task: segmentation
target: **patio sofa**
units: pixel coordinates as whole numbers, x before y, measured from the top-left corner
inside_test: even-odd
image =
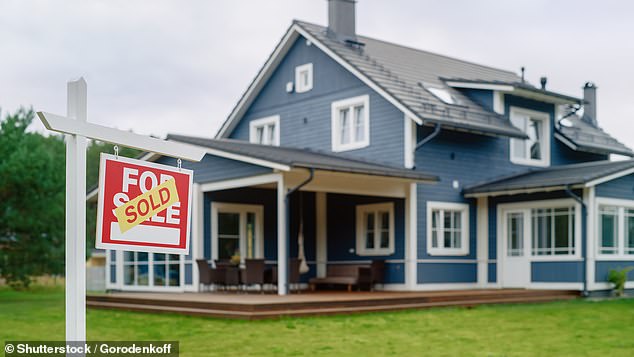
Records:
[[[362,285],[370,287],[372,283],[372,270],[370,265],[350,264],[329,264],[327,267],[327,272],[326,277],[316,278],[311,278],[309,281],[310,289],[314,291],[317,285],[343,285],[347,286],[347,290],[350,292],[353,286],[361,287]]]

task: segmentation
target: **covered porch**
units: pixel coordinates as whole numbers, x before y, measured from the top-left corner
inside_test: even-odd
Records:
[[[290,170],[196,185],[199,204],[195,218],[198,227],[194,227],[192,244],[195,259],[205,259],[213,268],[219,262],[238,258],[243,269],[246,259],[264,259],[267,265],[276,270],[275,289],[279,295],[287,295],[291,286],[296,289],[305,289],[312,278],[326,278],[335,266],[369,266],[373,261],[380,260],[385,263],[381,289],[404,287],[410,279],[415,282],[415,270],[407,271],[408,249],[415,253],[415,244],[408,247],[409,237],[416,237],[414,224],[407,225],[414,218],[416,199],[415,195],[417,180],[352,173],[333,172],[311,168],[296,168]],[[300,274],[291,270],[291,261],[304,256],[308,271]],[[200,271],[194,270],[194,282],[200,281]],[[205,290],[205,285],[197,285],[195,291]]]
[[[434,183],[438,178],[417,171],[367,161],[356,158],[301,149],[259,145],[229,140],[215,140],[174,136],[169,139],[205,148],[208,154],[199,164],[183,163],[183,167],[194,170],[193,200],[190,254],[168,258],[169,277],[157,280],[165,257],[131,252],[109,252],[107,266],[107,286],[108,290],[163,292],[199,292],[209,290],[201,283],[201,276],[196,260],[204,260],[214,269],[219,262],[232,261],[237,268],[245,269],[246,259],[260,259],[277,271],[274,289],[280,296],[289,293],[289,284],[305,289],[311,278],[327,277],[333,266],[370,265],[372,261],[381,260],[385,265],[381,289],[404,290],[416,284],[417,221],[417,185]],[[308,270],[289,283],[289,267],[291,259],[300,258],[302,250]],[[173,159],[162,157],[149,157],[154,161],[171,164]],[[304,246],[300,250],[300,234]]]

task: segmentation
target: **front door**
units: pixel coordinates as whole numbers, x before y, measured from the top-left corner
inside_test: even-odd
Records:
[[[529,228],[527,222],[528,212],[524,211],[506,211],[504,215],[503,252],[502,281],[503,287],[516,288],[525,288],[529,285],[531,276],[529,254],[529,242],[528,238],[529,234]]]

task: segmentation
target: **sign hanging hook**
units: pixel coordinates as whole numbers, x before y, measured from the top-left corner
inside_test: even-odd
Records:
[[[181,158],[178,158],[177,161],[177,166],[179,170],[180,172],[181,170],[182,161]]]
[[[113,147],[114,151],[115,157],[118,161],[119,157],[119,150],[118,145],[114,145],[114,149]]]

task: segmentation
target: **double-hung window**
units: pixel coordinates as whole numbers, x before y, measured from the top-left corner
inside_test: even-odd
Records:
[[[377,204],[359,205],[356,208],[356,242],[358,255],[389,255],[394,253],[394,204],[390,202]]]
[[[634,255],[634,202],[606,199],[599,199],[597,233],[599,255],[620,256],[630,256]]]
[[[368,146],[370,142],[369,117],[369,96],[366,95],[333,102],[331,107],[332,111],[332,133],[331,137],[332,141],[332,151],[337,152],[362,148]]]
[[[548,166],[550,163],[550,132],[549,115],[546,113],[512,107],[510,111],[510,118],[511,124],[519,129],[527,135],[528,139],[510,138],[510,158],[511,162],[518,164],[538,166]]]
[[[427,202],[427,246],[428,254],[433,255],[467,255],[469,252],[469,205],[460,203],[438,202]]]
[[[297,66],[295,69],[295,87],[297,93],[301,93],[309,91],[313,88],[313,63],[308,63],[303,65]]]
[[[258,144],[267,145],[279,146],[280,142],[280,116],[272,116],[254,120],[250,122],[249,130],[250,142]]]

